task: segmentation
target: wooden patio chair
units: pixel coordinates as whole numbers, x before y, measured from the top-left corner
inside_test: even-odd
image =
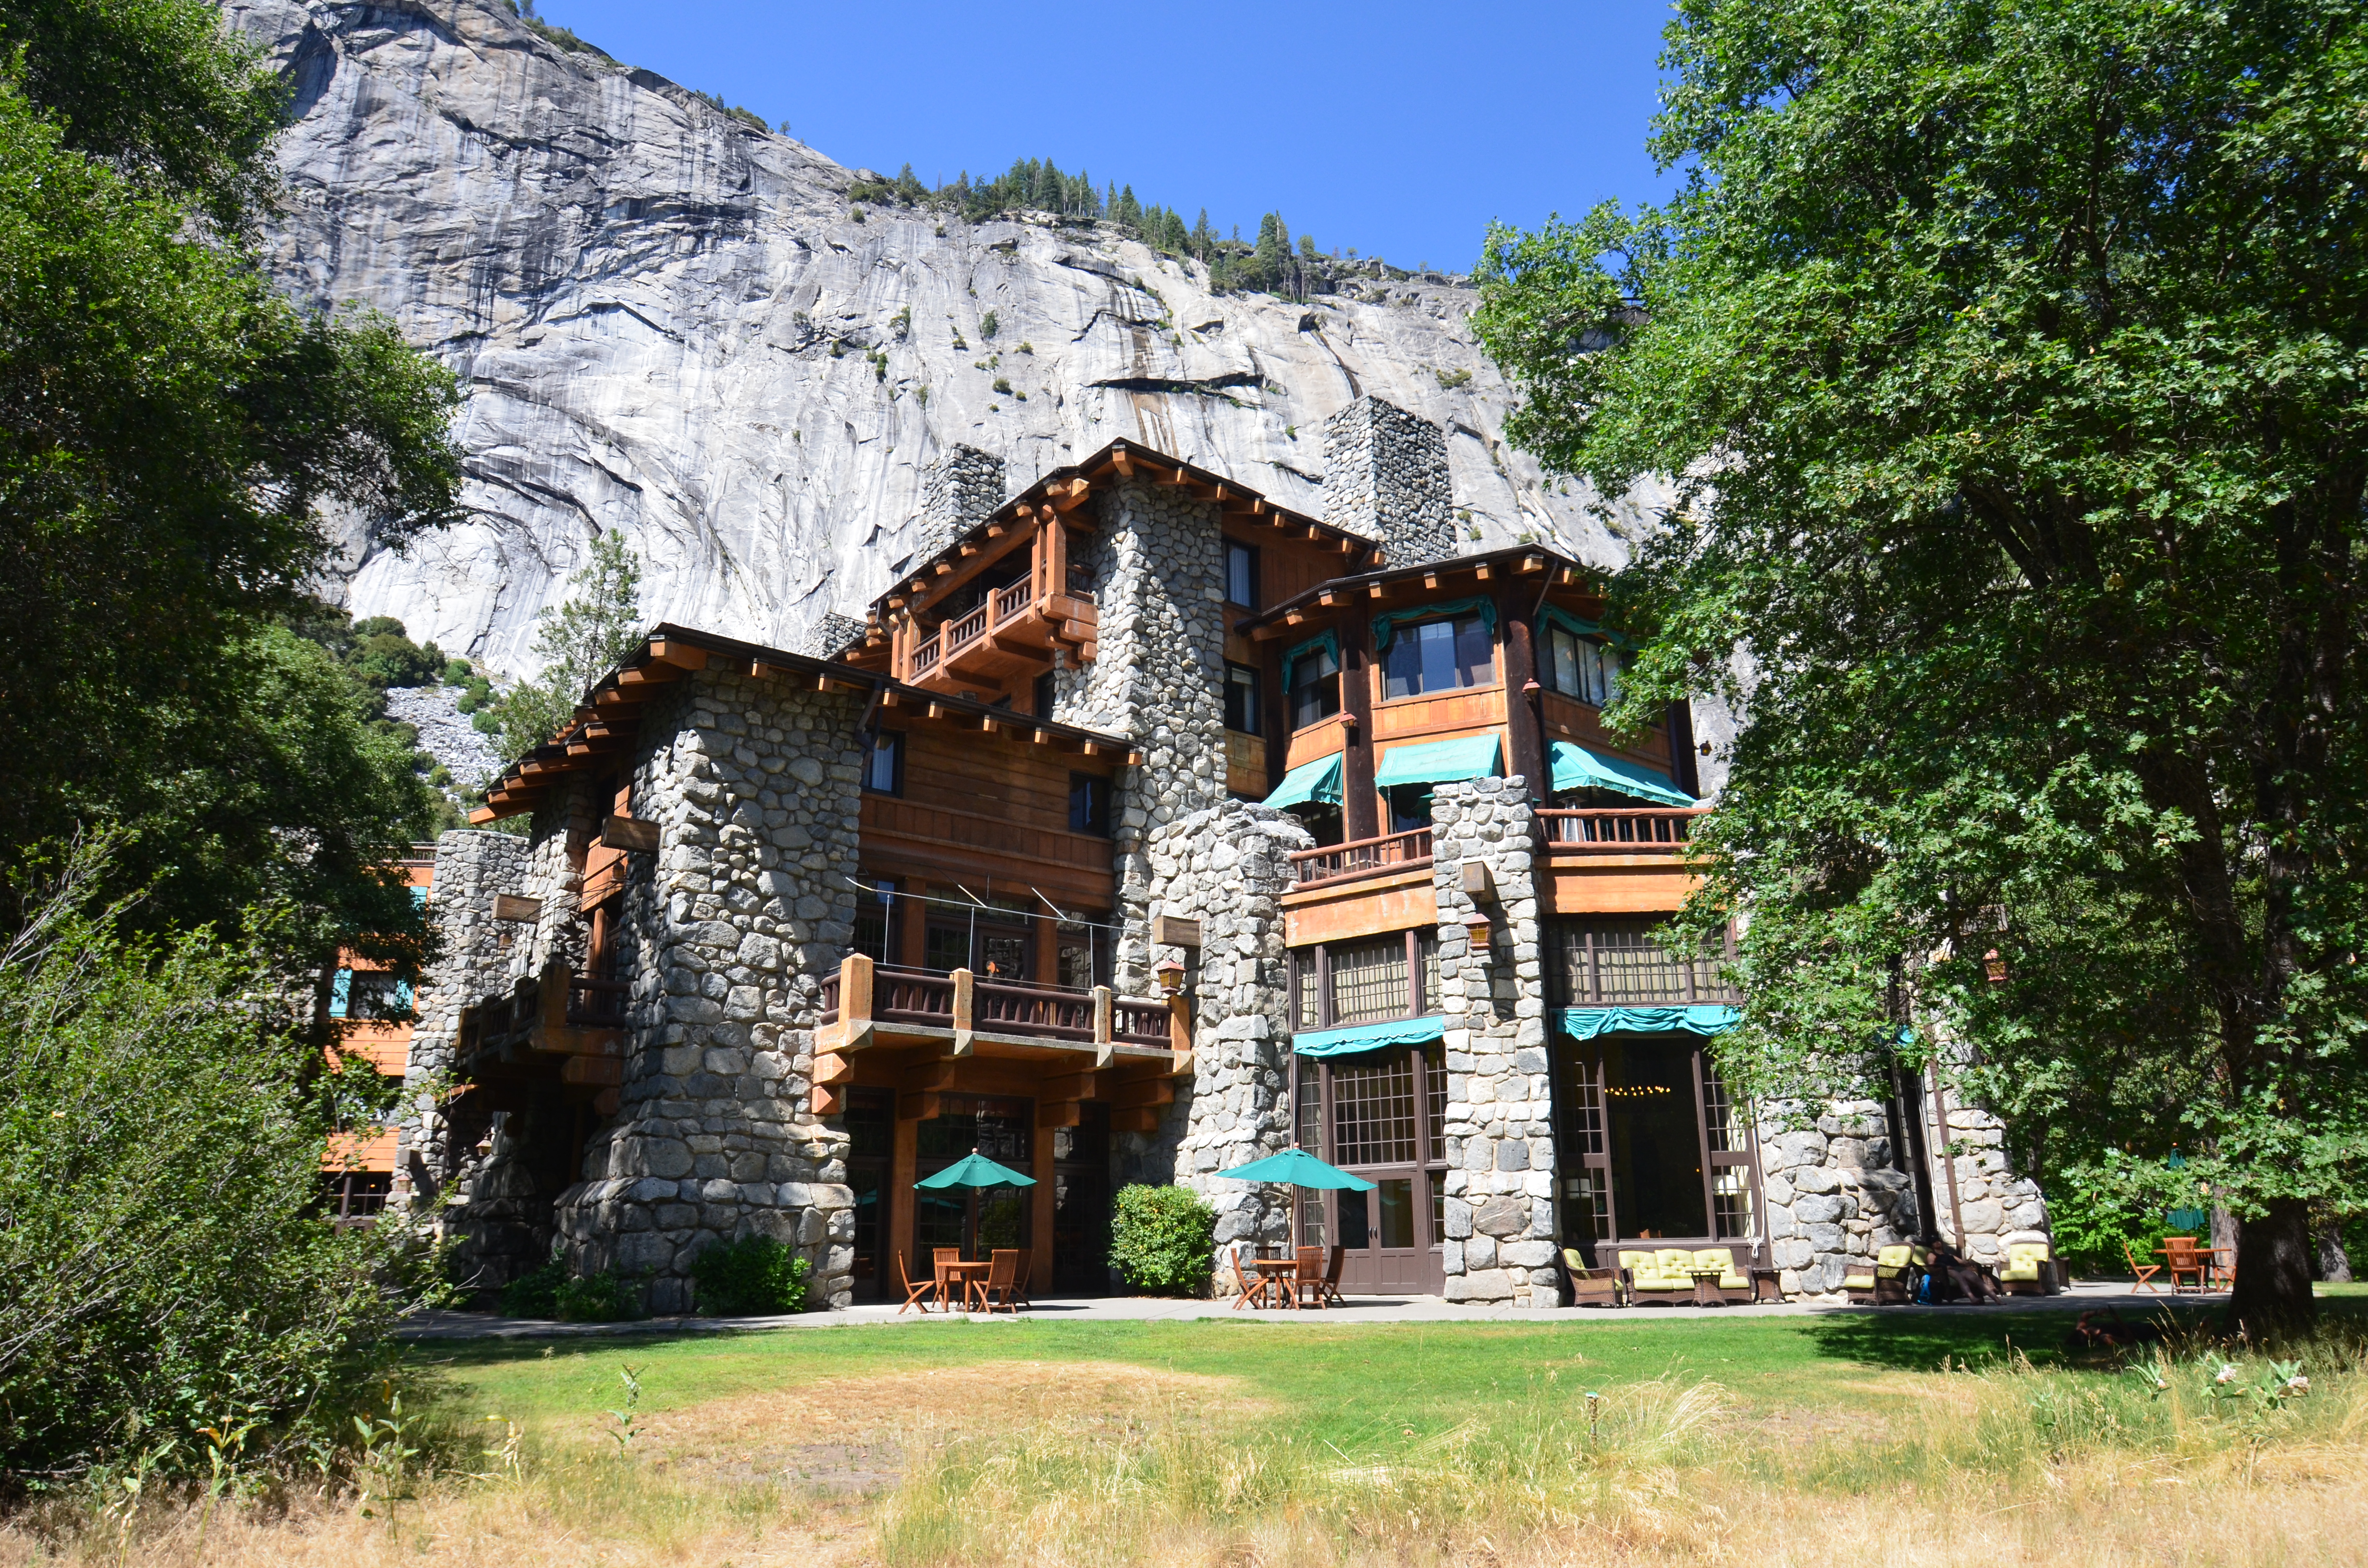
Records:
[[[991,1313],[998,1305],[1016,1315],[1021,1296],[1019,1281],[1019,1266],[1022,1255],[1016,1249],[994,1249],[990,1254],[988,1273],[985,1281],[973,1283],[971,1288],[978,1306]]]
[[[1295,1301],[1304,1304],[1312,1297],[1314,1304],[1319,1308],[1326,1307],[1324,1285],[1324,1255],[1321,1247],[1304,1246],[1295,1250],[1296,1266],[1292,1280]]]
[[[1243,1269],[1240,1246],[1229,1244],[1226,1253],[1236,1281],[1238,1294],[1233,1305],[1234,1310],[1241,1310],[1246,1306],[1265,1308],[1268,1280],[1262,1276],[1254,1280]]]
[[[901,1282],[905,1293],[905,1302],[898,1309],[899,1314],[916,1306],[925,1313],[929,1310],[928,1298],[939,1290],[939,1283],[934,1276],[918,1283],[913,1281],[905,1262],[905,1256],[900,1251],[895,1255]]]
[[[2135,1278],[2130,1291],[2136,1294],[2141,1289],[2159,1291],[2161,1288],[2154,1278],[2162,1272],[2163,1265],[2141,1262],[2135,1254],[2133,1244],[2125,1241],[2123,1246],[2125,1259]]]
[[[941,1306],[951,1310],[951,1304],[947,1300],[950,1282],[946,1266],[961,1262],[960,1247],[938,1247],[932,1249],[934,1277]]]
[[[1327,1305],[1345,1306],[1338,1286],[1344,1266],[1345,1246],[1334,1245],[1329,1249],[1322,1286],[1325,1301]]]
[[[2194,1236],[2166,1236],[2163,1245],[2168,1256],[2165,1269],[2171,1278],[2174,1294],[2190,1288],[2181,1283],[2183,1278],[2192,1278],[2192,1292],[2201,1293],[2205,1291],[2209,1260],[2196,1250]]]

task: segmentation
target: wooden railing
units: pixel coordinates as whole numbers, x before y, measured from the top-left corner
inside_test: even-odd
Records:
[[[937,666],[940,654],[940,637],[933,634],[929,639],[915,646],[910,655],[910,668],[915,676]]]
[[[631,991],[630,982],[574,975],[569,979],[565,1017],[570,1027],[609,1028],[626,1027]]]
[[[941,633],[945,656],[950,657],[962,647],[983,636],[988,628],[988,606],[981,606],[946,626]]]
[[[1024,611],[1033,600],[1033,580],[1024,579],[996,592],[993,600],[993,619],[996,625],[999,626]]]
[[[837,1027],[841,1041],[857,1040],[880,1024],[952,1029],[958,1041],[970,1032],[1031,1037],[1100,1047],[1116,1044],[1177,1051],[1182,1035],[1183,1000],[1165,997],[1118,997],[1106,985],[1085,989],[981,979],[966,969],[946,973],[877,964],[861,954],[849,954],[821,984],[821,1024]]]
[[[1707,808],[1543,810],[1537,813],[1548,848],[1582,853],[1679,852],[1690,840],[1692,822],[1707,813]]]
[[[1297,882],[1300,886],[1428,866],[1433,858],[1432,831],[1426,827],[1387,835],[1292,853],[1289,858],[1293,866]]]

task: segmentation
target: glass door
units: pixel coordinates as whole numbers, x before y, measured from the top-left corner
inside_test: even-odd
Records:
[[[1444,1060],[1435,1053],[1403,1049],[1338,1062],[1300,1062],[1298,1123],[1302,1146],[1375,1185],[1372,1191],[1302,1195],[1301,1244],[1338,1244],[1345,1250],[1342,1288],[1371,1292],[1436,1293],[1443,1289],[1444,1199]]]
[[[1695,1245],[1758,1240],[1753,1146],[1748,1119],[1737,1115],[1700,1036],[1565,1042],[1556,1052],[1555,1094],[1560,1218],[1564,1244],[1577,1247],[1602,1267],[1612,1262],[1606,1243]]]
[[[1022,1174],[1029,1174],[1032,1151],[1033,1101],[1020,1098],[943,1095],[939,1117],[917,1123],[916,1180],[929,1176],[960,1161],[973,1151]],[[996,1247],[1025,1247],[1031,1244],[1030,1188],[916,1189],[915,1210],[916,1273],[939,1247],[958,1247],[965,1259],[981,1259]]]
[[[854,1195],[853,1290],[859,1301],[881,1300],[887,1284],[880,1244],[887,1209],[887,1190],[894,1131],[894,1093],[877,1089],[851,1089],[844,1119],[851,1142],[847,1162],[848,1182]]]

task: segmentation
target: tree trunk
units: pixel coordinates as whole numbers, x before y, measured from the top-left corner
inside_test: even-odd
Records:
[[[2343,1244],[2341,1219],[2331,1210],[2322,1210],[2315,1228],[2319,1277],[2328,1283],[2351,1283],[2353,1278],[2349,1256]]]
[[[2264,1215],[2238,1220],[2237,1268],[2228,1312],[2229,1327],[2257,1336],[2309,1328],[2315,1321],[2316,1306],[2311,1281],[2308,1202],[2299,1199],[2270,1199]]]

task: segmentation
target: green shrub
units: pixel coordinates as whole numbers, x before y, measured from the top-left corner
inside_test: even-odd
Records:
[[[441,676],[443,683],[449,686],[468,686],[476,678],[472,665],[464,659],[455,657],[448,659]]]
[[[500,1313],[509,1317],[548,1319],[559,1316],[558,1290],[570,1280],[564,1263],[554,1260],[502,1286],[498,1299]]]
[[[1162,1295],[1198,1295],[1209,1285],[1212,1266],[1216,1211],[1196,1194],[1182,1187],[1133,1184],[1121,1188],[1116,1198],[1110,1261],[1132,1289]]]
[[[752,1235],[737,1241],[712,1245],[694,1260],[691,1270],[699,1310],[711,1315],[730,1316],[791,1313],[804,1310],[810,1265],[782,1243],[767,1236]]]
[[[640,1303],[630,1281],[606,1270],[590,1275],[565,1279],[555,1289],[553,1316],[567,1322],[611,1322],[641,1317]]]
[[[996,312],[990,309],[981,317],[980,329],[983,337],[991,341],[997,334],[999,325]]]

